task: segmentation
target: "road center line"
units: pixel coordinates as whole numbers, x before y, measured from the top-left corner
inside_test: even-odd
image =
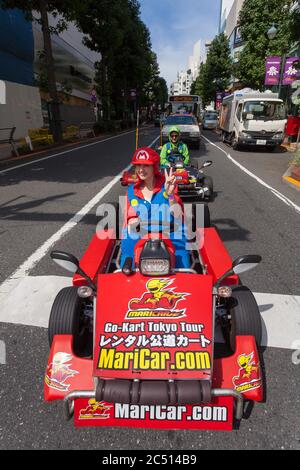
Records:
[[[202,137],[206,140],[213,146],[217,148],[226,155],[227,158],[244,172],[249,176],[256,180],[259,183],[268,189],[279,199],[287,205],[292,208],[298,213],[300,214],[300,207],[298,206],[292,201],[273,187],[269,185],[250,171],[238,162],[228,153],[223,149],[214,143],[209,140],[209,139],[202,135]]]
[[[81,209],[55,233],[47,240],[28,258],[19,266],[15,272],[0,285],[0,291],[3,293],[9,294],[14,287],[17,279],[21,279],[27,275],[41,259],[45,256],[52,246],[56,243],[79,223],[101,200],[120,179],[123,172],[129,169],[132,165],[128,165],[114,178]],[[158,136],[148,147],[152,147],[159,138]]]

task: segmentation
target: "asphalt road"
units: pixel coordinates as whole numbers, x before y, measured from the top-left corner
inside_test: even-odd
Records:
[[[300,366],[292,363],[292,348],[266,347],[263,352],[267,383],[265,403],[255,405],[248,418],[242,421],[239,429],[232,432],[160,431],[153,430],[92,428],[75,430],[71,422],[65,422],[61,403],[43,403],[43,377],[48,354],[47,330],[43,328],[9,323],[9,310],[7,313],[8,322],[0,323],[0,340],[6,344],[6,365],[0,364],[1,385],[0,390],[0,449],[145,449],[149,450],[244,449],[300,449],[300,405],[299,390]],[[66,276],[65,272],[51,262],[46,252],[42,249],[32,260],[32,254],[55,234],[120,172],[128,165],[134,146],[134,134],[132,133],[15,169],[0,168],[0,234],[1,248],[0,283],[5,281],[23,265],[22,272],[31,276]],[[269,154],[262,152],[235,152],[222,144],[214,133],[207,131],[203,135],[221,148],[215,147],[203,138],[200,150],[192,152],[193,156],[214,161],[207,171],[214,179],[215,199],[210,205],[212,223],[216,226],[232,257],[249,253],[258,253],[264,258],[258,269],[242,275],[242,281],[255,292],[288,295],[299,295],[300,289],[300,215],[293,206],[289,205],[227,158],[226,152],[245,168],[254,173],[296,205],[300,206],[300,194],[281,184],[280,171],[274,171],[288,157],[284,154]],[[82,219],[53,244],[53,248],[69,251],[80,258],[95,230],[97,203]],[[114,202],[124,191],[117,182],[101,201]],[[149,145],[157,136],[157,130],[148,127],[141,135],[141,145]],[[270,176],[270,157],[274,161]]]

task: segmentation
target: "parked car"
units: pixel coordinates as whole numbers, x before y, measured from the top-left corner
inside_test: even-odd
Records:
[[[213,129],[217,128],[218,124],[218,113],[214,111],[209,111],[204,114],[203,122],[202,120],[203,129]]]

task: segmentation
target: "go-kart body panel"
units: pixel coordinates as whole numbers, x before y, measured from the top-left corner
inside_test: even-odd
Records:
[[[99,275],[98,281],[99,289],[97,302],[95,347],[94,348],[94,376],[105,378],[141,379],[202,379],[211,380],[213,348],[212,280],[211,276],[190,276],[182,273],[162,278],[148,278],[136,273],[124,281],[124,274]],[[148,286],[152,284],[157,285],[157,292],[153,295]],[[112,284],[117,297],[110,292]]]
[[[213,397],[210,403],[206,404],[179,406],[150,406],[96,402],[91,404],[89,399],[85,398],[75,400],[74,422],[76,426],[118,426],[167,429],[188,429],[231,430],[233,422],[233,397]],[[74,355],[72,349],[72,337],[68,335],[57,335],[54,339],[50,353],[45,376],[44,397],[46,401],[62,400],[69,393],[75,391],[93,390],[94,386],[93,377],[93,360],[79,358]],[[262,377],[258,354],[254,338],[249,336],[240,336],[235,339],[237,343],[236,352],[226,358],[214,359],[212,388],[229,388],[239,391],[246,400],[261,401],[263,397],[263,390]],[[240,355],[251,355],[251,360],[246,372],[239,364]],[[62,364],[56,359],[62,355],[69,360]]]

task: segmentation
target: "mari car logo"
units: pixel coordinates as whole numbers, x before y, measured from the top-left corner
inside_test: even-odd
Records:
[[[173,283],[174,279],[159,279],[155,278],[147,281],[146,286],[147,291],[143,293],[140,298],[135,298],[130,300],[128,306],[128,310],[125,318],[177,318],[186,316],[185,313],[186,309],[176,309],[178,303],[185,299],[190,294],[185,292],[183,293],[174,292],[174,287],[170,288],[169,286]]]
[[[235,388],[238,392],[243,393],[260,387],[262,383],[260,372],[260,367],[259,362],[256,363],[253,359],[254,355],[254,351],[249,354],[243,354],[239,355],[237,360],[239,367],[239,375],[232,378]]]
[[[137,160],[139,160],[148,161],[150,157],[148,153],[149,152],[144,151],[140,151],[139,153],[138,151],[137,158],[136,156]]]
[[[66,383],[68,379],[72,378],[79,373],[79,372],[70,368],[71,365],[72,355],[64,352],[58,352],[54,355],[52,363],[48,365],[45,377],[45,383],[51,388],[60,391],[64,392],[69,390],[70,384]]]
[[[88,404],[86,408],[80,410],[79,418],[80,420],[89,419],[96,419],[101,420],[110,418],[110,410],[112,407],[112,405],[107,405],[103,402],[98,402],[93,398],[91,398],[88,402]]]

